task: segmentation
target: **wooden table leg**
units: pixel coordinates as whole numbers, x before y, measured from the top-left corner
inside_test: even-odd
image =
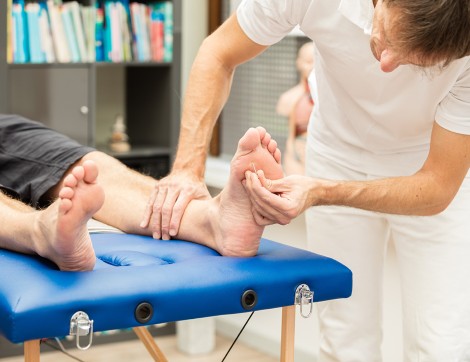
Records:
[[[39,362],[40,360],[40,340],[32,340],[24,342],[24,358],[25,362]]]
[[[133,329],[136,334],[143,343],[148,351],[152,357],[156,362],[169,362],[156,343],[153,337],[150,333],[146,327],[134,327]]]
[[[282,308],[282,319],[281,342],[281,362],[294,362],[294,354],[295,320],[295,305],[291,306],[285,307]]]

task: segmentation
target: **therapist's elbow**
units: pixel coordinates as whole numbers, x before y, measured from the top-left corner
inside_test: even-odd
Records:
[[[230,62],[230,57],[225,53],[223,49],[220,45],[218,37],[214,36],[214,33],[206,37],[199,48],[194,64],[197,64],[204,67],[210,71],[215,72],[218,70],[224,70],[227,74],[232,75],[237,65]]]
[[[431,216],[439,214],[443,212],[447,209],[454,199],[459,189],[452,189],[446,188],[448,189],[441,189],[435,193],[431,199],[431,202],[425,207],[421,216]]]

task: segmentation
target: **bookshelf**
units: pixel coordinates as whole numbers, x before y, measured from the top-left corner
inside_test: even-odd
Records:
[[[40,122],[67,135],[81,143],[95,147],[120,159],[131,167],[150,173],[153,177],[160,177],[168,172],[176,146],[179,132],[180,110],[181,36],[181,0],[172,0],[173,10],[173,48],[171,60],[151,61],[128,60],[124,61],[102,61],[35,63],[13,63],[7,61],[8,30],[6,25],[11,13],[12,0],[0,1],[0,113],[18,114]],[[124,117],[131,146],[130,152],[116,153],[110,151],[108,144],[112,131],[112,127],[118,116]],[[97,0],[81,0],[77,2],[85,6],[94,6]],[[158,2],[154,0],[137,0],[138,3],[148,5]],[[25,3],[34,3],[38,0],[27,1]],[[65,0],[63,4],[74,2]]]

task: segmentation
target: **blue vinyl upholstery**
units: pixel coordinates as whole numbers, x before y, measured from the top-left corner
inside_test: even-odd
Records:
[[[54,264],[40,257],[20,254],[0,249],[0,333],[14,343],[34,339],[68,335],[70,319],[76,311],[85,311],[94,321],[94,330],[99,331],[142,326],[135,318],[136,306],[143,302],[153,305],[153,315],[147,324],[152,324],[226,314],[245,312],[240,300],[246,290],[254,290],[257,296],[257,303],[252,310],[258,310],[293,305],[295,290],[302,283],[307,284],[314,292],[314,302],[350,296],[352,289],[352,275],[349,269],[334,260],[306,251],[263,239],[257,256],[250,258],[223,257],[213,250],[203,246],[180,240],[163,241],[141,236],[114,234],[93,234],[92,238],[98,260],[95,269],[89,272],[60,272]]]

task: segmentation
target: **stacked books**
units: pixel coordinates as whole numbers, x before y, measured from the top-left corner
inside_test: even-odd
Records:
[[[132,28],[134,36],[134,52],[138,61],[166,61],[168,62],[172,60],[173,46],[173,6],[172,2],[167,1],[165,2],[160,2],[148,5],[136,3],[130,3],[130,10],[132,21]]]
[[[171,62],[173,50],[173,3],[169,1],[161,1],[145,4],[135,2],[129,3],[129,0],[102,0],[97,2],[95,6],[85,6],[76,1],[61,2],[63,0],[40,0],[33,2],[22,0],[13,0],[10,11],[8,36],[9,52],[8,58],[14,63],[48,63],[91,62],[100,61],[119,62],[140,61]]]

